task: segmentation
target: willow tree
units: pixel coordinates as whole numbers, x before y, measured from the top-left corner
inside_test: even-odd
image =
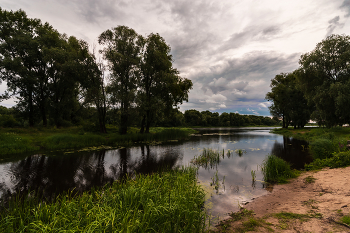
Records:
[[[107,30],[100,35],[98,39],[99,44],[103,46],[101,52],[108,63],[108,67],[110,72],[110,83],[107,90],[111,93],[111,101],[116,104],[120,105],[121,116],[120,121],[120,134],[127,134],[129,109],[135,98],[137,85],[137,80],[141,53],[140,52],[144,44],[144,38],[136,33],[133,29],[125,26],[118,26],[118,27]]]

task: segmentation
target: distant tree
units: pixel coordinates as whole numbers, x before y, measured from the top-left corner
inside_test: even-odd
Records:
[[[144,44],[144,40],[142,36],[138,35],[134,30],[125,26],[119,26],[111,30],[107,30],[99,36],[98,41],[100,45],[104,46],[101,52],[108,63],[108,67],[110,72],[110,85],[108,86],[108,90],[111,94],[111,101],[120,105],[121,114],[120,119],[120,133],[125,134],[127,133],[129,109],[134,102],[137,88],[137,78],[139,74],[140,52]]]
[[[202,114],[198,110],[192,109],[190,110],[186,110],[184,114],[185,120],[187,125],[192,126],[200,126],[202,122]]]
[[[228,113],[224,112],[220,115],[220,125],[228,127],[226,126],[230,126],[230,115]]]
[[[350,121],[350,112],[348,109],[350,102],[350,70],[349,66],[350,60],[350,37],[343,35],[331,35],[317,45],[314,50],[301,56],[299,63],[300,67],[298,74],[298,79],[309,103],[314,103],[316,108],[313,114],[313,118],[320,122],[324,122],[328,128],[338,124],[349,123]]]

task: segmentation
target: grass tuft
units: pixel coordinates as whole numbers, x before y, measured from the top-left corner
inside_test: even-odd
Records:
[[[292,170],[290,166],[287,162],[280,158],[274,155],[268,155],[268,157],[264,160],[262,165],[261,165],[264,178],[265,181],[271,183],[286,183],[289,178],[292,178],[297,177],[297,172]]]

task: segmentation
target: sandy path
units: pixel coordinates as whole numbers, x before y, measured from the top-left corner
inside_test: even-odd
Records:
[[[305,172],[299,177],[286,184],[274,186],[272,193],[266,195],[258,198],[242,207],[249,210],[253,210],[255,214],[254,217],[260,219],[264,219],[266,222],[274,224],[269,226],[276,232],[350,232],[350,228],[341,225],[334,222],[339,220],[344,214],[350,215],[350,167],[345,168],[331,169],[328,168],[317,172]],[[304,221],[298,219],[286,220],[277,219],[272,213],[288,212],[300,214],[307,214],[315,216]],[[226,221],[226,229],[219,228],[219,232],[235,232],[234,228],[239,226],[248,219],[231,222],[230,220]],[[266,228],[261,227],[252,232],[268,232]]]

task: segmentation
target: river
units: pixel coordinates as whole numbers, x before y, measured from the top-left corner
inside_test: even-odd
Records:
[[[3,202],[13,195],[27,193],[34,190],[45,198],[49,199],[60,193],[69,190],[79,193],[97,186],[102,186],[127,176],[132,176],[136,173],[148,174],[178,167],[190,165],[193,158],[201,153],[205,147],[222,152],[225,151],[220,163],[212,167],[200,167],[198,171],[198,181],[207,192],[206,203],[206,210],[214,217],[223,217],[233,211],[237,211],[242,204],[267,193],[272,190],[273,186],[267,186],[263,181],[263,177],[260,166],[268,154],[274,154],[291,163],[292,167],[298,169],[303,168],[304,164],[312,161],[307,150],[307,142],[293,139],[268,132],[273,128],[206,128],[198,129],[198,133],[183,141],[173,141],[152,145],[143,145],[127,148],[90,152],[76,152],[72,153],[58,152],[47,154],[33,154],[16,161],[0,163],[0,195]],[[240,149],[244,152],[240,155],[236,152]],[[255,182],[251,179],[255,173]]]

